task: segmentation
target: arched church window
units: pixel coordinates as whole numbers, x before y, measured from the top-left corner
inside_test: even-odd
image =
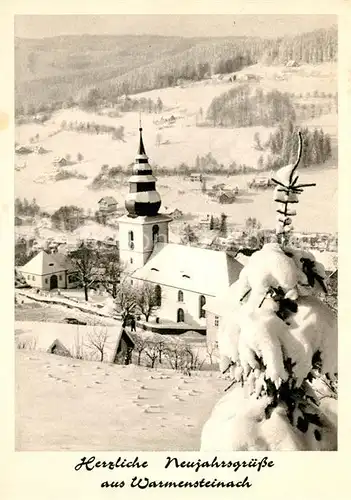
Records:
[[[152,227],[152,233],[153,243],[157,243],[159,238],[159,227],[157,224]]]
[[[159,307],[161,306],[162,300],[162,291],[160,285],[156,285],[154,290],[156,306]]]
[[[129,231],[128,234],[128,245],[130,249],[134,249],[134,235],[133,231]]]
[[[184,295],[182,291],[180,289],[178,292],[178,302],[183,302],[184,300]]]
[[[184,322],[184,310],[180,308],[179,308],[177,312],[177,320],[178,324],[180,322]]]
[[[206,303],[206,297],[204,295],[200,295],[199,300],[199,318],[205,318],[206,314],[204,307]]]

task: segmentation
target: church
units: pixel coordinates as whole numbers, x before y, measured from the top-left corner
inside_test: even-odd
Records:
[[[215,316],[206,318],[206,303],[237,280],[243,265],[224,251],[217,251],[169,242],[169,225],[172,221],[171,217],[160,212],[161,198],[156,189],[156,179],[153,174],[143,142],[141,126],[139,147],[129,184],[129,192],[125,201],[126,214],[119,219],[119,240],[120,258],[133,285],[139,282],[148,282],[154,286],[158,304],[158,308],[152,321],[161,324],[170,324],[181,323],[184,328],[202,330],[205,334],[209,321],[213,321],[217,328],[219,319]]]

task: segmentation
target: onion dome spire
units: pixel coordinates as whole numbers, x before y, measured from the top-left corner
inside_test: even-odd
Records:
[[[140,125],[139,129],[140,135],[139,146],[138,155],[146,155],[145,148],[143,143],[142,132],[142,128]]]
[[[159,194],[156,190],[156,178],[153,176],[151,167],[149,164],[143,141],[141,123],[139,129],[140,134],[138,151],[135,159],[135,163],[133,167],[133,173],[129,180],[129,193],[126,198],[125,205],[128,212],[131,216],[153,216],[157,214],[161,204],[161,198]]]

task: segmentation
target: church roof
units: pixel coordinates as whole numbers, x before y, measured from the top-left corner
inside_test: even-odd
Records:
[[[146,264],[141,268],[136,270],[133,274],[133,278],[148,281],[162,285],[174,287],[179,289],[191,291],[211,296],[216,296],[222,289],[227,287],[236,281],[243,266],[233,257],[227,254],[223,251],[217,251],[184,245],[169,243],[157,243],[152,254]]]
[[[21,268],[21,272],[31,274],[38,275],[42,275],[51,274],[67,270],[72,269],[72,265],[67,264],[65,255],[59,254],[49,254],[42,250],[26,264]]]

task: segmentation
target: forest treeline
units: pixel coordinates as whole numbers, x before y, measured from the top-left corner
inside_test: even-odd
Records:
[[[331,138],[329,134],[324,133],[323,129],[318,129],[310,130],[308,127],[298,128],[291,120],[284,125],[280,124],[276,131],[270,134],[268,141],[262,147],[258,132],[255,136],[255,148],[265,152],[266,154],[262,154],[258,160],[258,168],[268,170],[276,170],[285,165],[295,163],[298,152],[298,131],[302,133],[303,144],[301,160],[301,164],[306,167],[325,163],[332,156]]]
[[[95,56],[92,47],[88,51],[80,45],[79,37],[75,39],[75,67],[69,66],[70,56],[62,51],[60,57],[67,57],[67,66],[63,60],[58,64],[53,61],[51,67],[53,75],[49,72],[47,61],[56,53],[51,46],[26,46],[23,39],[24,49],[16,50],[16,68],[31,66],[33,71],[25,81],[16,78],[16,114],[27,113],[47,103],[55,103],[56,108],[72,100],[79,100],[81,90],[97,88],[102,96],[112,102],[121,96],[176,85],[182,80],[198,81],[215,74],[233,72],[260,61],[266,65],[285,64],[291,59],[299,63],[315,64],[337,60],[337,29],[335,25],[328,29],[322,29],[299,35],[267,39],[256,37],[243,37],[196,39],[182,43],[182,39],[169,38],[169,48],[166,41],[162,38],[162,49],[159,53],[159,43],[153,42],[144,58],[138,57],[136,50],[138,44],[135,40],[134,52],[116,51],[115,56],[111,58],[111,50],[103,52],[98,60]],[[45,71],[41,69],[40,61],[46,61]],[[102,65],[104,58],[108,58],[108,64]],[[114,46],[109,37],[109,47]],[[143,46],[142,36],[138,45]],[[79,58],[85,63],[80,67]]]
[[[284,120],[295,120],[296,117],[294,107],[290,99],[289,95],[275,90],[265,93],[259,88],[253,95],[250,85],[240,85],[231,89],[212,100],[207,113],[207,118],[213,126],[248,127],[259,125],[266,126],[272,126]]]

